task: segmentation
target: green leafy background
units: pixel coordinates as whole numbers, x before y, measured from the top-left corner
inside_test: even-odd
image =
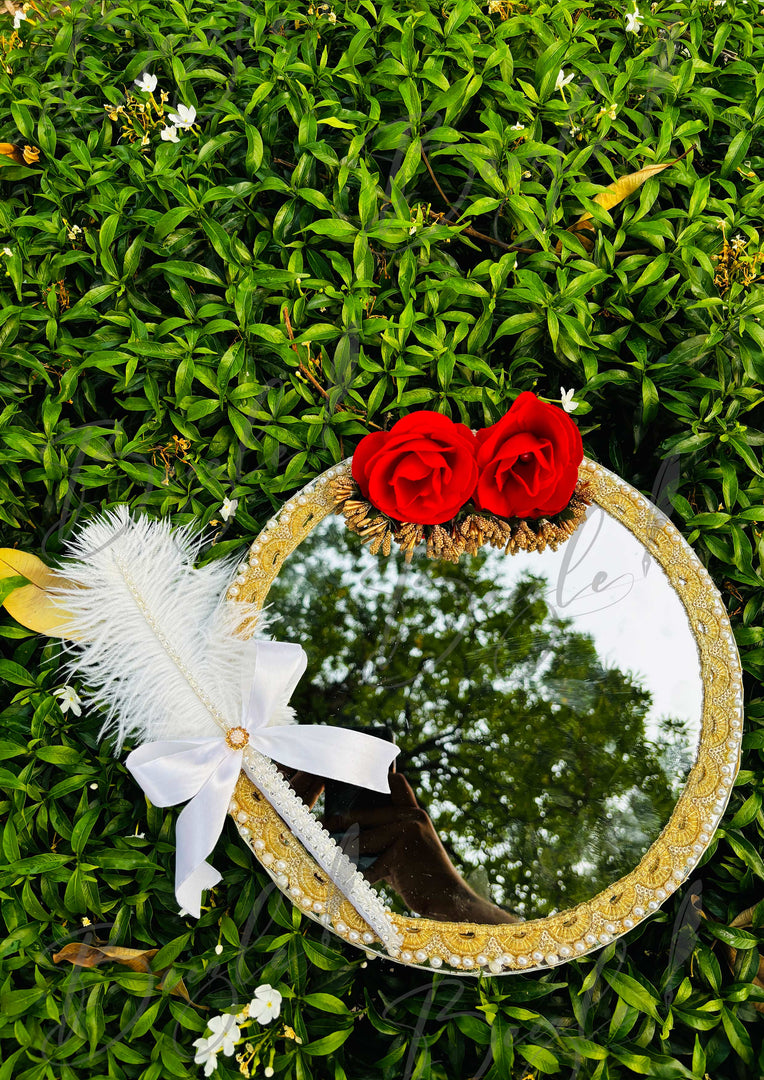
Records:
[[[755,0],[644,1],[639,33],[626,32],[623,8],[595,0],[501,0],[492,11],[469,0],[352,0],[326,5],[240,0],[74,0],[69,7],[36,0],[14,37],[10,13],[0,13],[0,139],[20,149],[0,159],[0,506],[5,543],[54,559],[77,522],[116,501],[211,528],[210,558],[240,550],[287,495],[354,448],[360,436],[414,408],[436,409],[478,427],[496,421],[522,389],[559,402],[561,388],[575,388],[586,451],[655,498],[670,483],[672,516],[714,576],[732,615],[748,683],[744,761],[726,818],[694,878],[651,920],[594,956],[547,973],[477,981],[404,969],[341,946],[284,904],[229,827],[214,857],[225,878],[198,922],[179,917],[172,890],[173,816],[149,807],[121,764],[98,742],[99,718],[62,714],[51,691],[63,684],[60,650],[3,617],[1,788],[0,1080],[197,1077],[191,1044],[213,1014],[248,1000],[258,982],[278,984],[286,999],[252,1070],[299,1078],[633,1077],[758,1078],[763,1070],[757,975],[762,934],[764,697],[762,400],[764,292],[759,281],[764,167],[764,26]],[[160,947],[151,976],[110,964],[89,970],[52,962],[61,945],[94,936],[133,948]],[[609,212],[592,201],[603,186],[646,165],[682,158]],[[160,80],[147,128],[125,97],[145,70]],[[165,142],[156,110],[194,105],[198,123]],[[596,234],[567,231],[586,209],[594,214]],[[226,524],[219,513],[224,497],[239,499],[236,517]],[[753,905],[751,929],[729,929],[735,915]],[[219,1076],[237,1076],[234,1058],[221,1058]],[[170,992],[181,976],[195,1005]],[[21,163],[24,146],[40,149],[39,159]],[[284,1038],[282,1020],[303,1040]],[[558,71],[575,78],[557,90]]]

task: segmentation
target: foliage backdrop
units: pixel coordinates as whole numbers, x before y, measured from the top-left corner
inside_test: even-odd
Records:
[[[197,924],[178,916],[172,890],[173,816],[148,807],[121,765],[98,742],[99,718],[62,714],[50,691],[61,685],[60,650],[3,619],[2,820],[0,991],[1,1080],[196,1077],[191,1045],[210,1015],[247,1000],[257,982],[277,983],[285,995],[283,1018],[302,1042],[269,1027],[260,1062],[294,1078],[632,1077],[756,1078],[764,1069],[756,982],[762,933],[764,701],[762,391],[764,356],[761,219],[764,190],[764,28],[756,0],[657,0],[635,19],[599,0],[379,1],[315,4],[265,0],[75,0],[68,6],[34,0],[22,18],[0,12],[0,509],[5,543],[54,558],[77,521],[116,501],[212,528],[211,558],[240,549],[287,494],[353,449],[359,437],[414,407],[435,408],[478,427],[498,419],[520,389],[559,401],[561,387],[575,389],[587,452],[665,504],[714,576],[730,609],[747,674],[748,725],[743,766],[726,819],[699,871],[656,917],[592,958],[543,974],[471,981],[368,962],[286,908],[230,830],[215,857],[226,878]],[[52,961],[64,944],[94,935],[113,944],[160,950],[151,963],[158,976],[109,965],[88,970]],[[619,176],[674,160],[607,211],[593,197]],[[196,110],[194,126],[161,136],[178,104]],[[728,928],[740,910],[756,904],[749,930]],[[145,71],[159,78],[153,95],[133,85]],[[223,498],[239,500],[235,519],[221,519]],[[235,1060],[221,1058],[221,1076],[236,1076]],[[595,227],[570,230],[585,210]]]

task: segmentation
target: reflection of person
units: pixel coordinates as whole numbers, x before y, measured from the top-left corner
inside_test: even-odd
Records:
[[[373,794],[348,812],[327,817],[322,824],[332,833],[345,833],[347,845],[362,856],[374,856],[373,862],[363,873],[370,883],[386,882],[414,912],[430,919],[493,924],[519,922],[517,917],[479,896],[464,880],[453,865],[427,813],[418,803],[414,792],[404,775],[392,771],[389,775],[391,795],[378,802]],[[324,787],[323,779],[298,772],[290,781],[294,789],[310,807],[314,805]]]

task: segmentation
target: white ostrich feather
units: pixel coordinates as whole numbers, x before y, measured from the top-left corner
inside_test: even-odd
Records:
[[[59,572],[78,588],[58,594],[70,617],[70,632],[78,641],[67,648],[74,654],[67,667],[83,681],[88,703],[106,711],[105,732],[114,733],[119,748],[128,737],[144,741],[212,736],[241,721],[242,674],[251,664],[253,644],[236,635],[245,623],[250,631],[255,614],[251,605],[224,603],[223,598],[232,573],[231,560],[221,560],[198,569],[193,566],[203,540],[188,529],[173,529],[169,522],[131,517],[127,507],[119,507],[85,526],[68,550],[68,558]]]

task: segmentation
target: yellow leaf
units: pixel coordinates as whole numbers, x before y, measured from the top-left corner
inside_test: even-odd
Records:
[[[609,210],[634,192],[648,179],[674,164],[679,160],[648,166],[636,172],[621,177],[593,198],[593,201]],[[585,212],[575,224],[574,228],[582,222],[592,218],[591,212]]]
[[[638,171],[621,177],[593,198],[593,201],[608,211],[637,190],[647,180],[680,161],[688,154],[691,147],[678,158],[671,161],[647,166]],[[591,223],[592,213],[587,211],[567,230],[579,234],[585,230],[594,232],[595,226]],[[594,244],[592,239],[588,237],[578,236],[587,250],[592,250]],[[556,249],[559,254],[562,246],[559,241]]]
[[[22,152],[19,147],[14,144],[5,142],[0,142],[0,155],[4,156],[9,158],[18,164],[25,164]]]
[[[24,577],[29,583],[13,590],[3,601],[3,605],[12,617],[22,625],[34,631],[52,636],[67,637],[66,628],[69,618],[64,608],[52,596],[50,590],[73,585],[63,577],[47,566],[36,556],[18,549],[0,549],[0,581],[13,577]]]

